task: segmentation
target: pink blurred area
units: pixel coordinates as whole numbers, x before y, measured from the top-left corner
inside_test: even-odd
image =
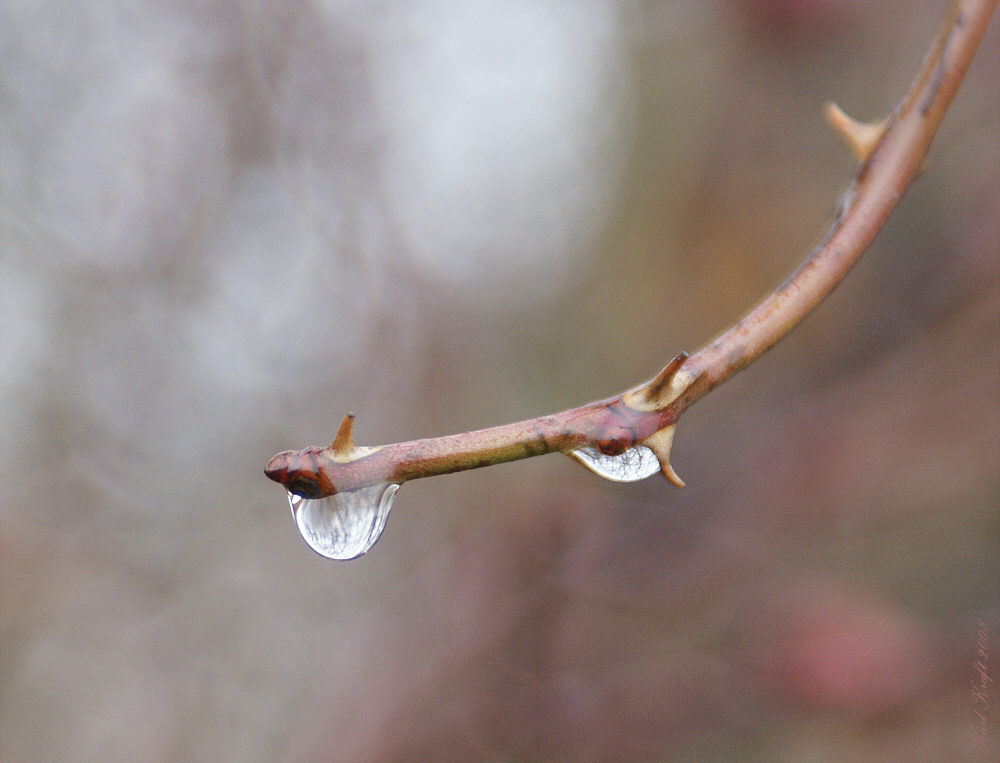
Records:
[[[356,442],[370,445],[472,429],[551,412],[619,392],[653,374],[678,351],[698,349],[786,276],[825,228],[852,173],[852,160],[819,117],[827,98],[860,119],[878,119],[901,97],[927,48],[946,4],[840,1],[683,3],[538,0],[503,3],[160,3],[103,4],[9,0],[0,23],[2,250],[0,285],[0,638],[0,760],[424,761],[982,760],[970,695],[981,620],[1000,641],[1000,374],[1000,141],[1000,36],[995,22],[916,183],[853,274],[787,341],[685,413],[675,441],[674,465],[689,486],[680,492],[659,478],[612,485],[558,455],[401,486],[384,537],[364,559],[342,564],[320,559],[297,536],[283,493],[261,473],[273,452],[329,442],[346,410],[357,412]],[[989,716],[990,752],[1000,750],[1000,715]]]

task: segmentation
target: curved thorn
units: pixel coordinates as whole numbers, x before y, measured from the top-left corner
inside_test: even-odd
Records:
[[[659,462],[662,474],[673,484],[679,488],[683,488],[685,484],[673,468],[670,462],[670,454],[676,425],[671,425],[656,432],[641,443],[649,448],[654,454]]]
[[[824,117],[829,125],[846,141],[860,161],[865,161],[882,137],[888,126],[888,119],[875,123],[860,122],[847,115],[836,103],[829,102],[824,105],[823,111]]]

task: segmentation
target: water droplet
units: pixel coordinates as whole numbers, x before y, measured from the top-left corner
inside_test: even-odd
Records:
[[[360,489],[342,492],[322,499],[307,499],[289,492],[288,496],[293,515],[302,538],[315,551],[324,557],[340,560],[350,560],[365,554],[377,542],[383,531],[399,484],[381,483]]]
[[[652,450],[642,445],[637,445],[616,456],[605,455],[596,449],[588,446],[575,450],[569,455],[600,476],[612,481],[627,482],[642,480],[660,471],[660,464]]]

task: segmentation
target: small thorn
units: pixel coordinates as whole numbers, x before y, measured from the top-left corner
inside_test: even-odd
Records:
[[[352,411],[345,415],[330,447],[333,451],[335,456],[346,459],[350,457],[356,450],[353,438],[353,427],[355,415]]]
[[[622,398],[626,406],[638,411],[656,411],[664,409],[680,397],[701,375],[701,371],[693,371],[685,365],[689,358],[688,353],[682,351],[675,356],[653,379],[625,393]]]
[[[655,403],[661,398],[663,391],[670,383],[676,374],[689,357],[687,352],[682,351],[675,355],[672,359],[642,390],[642,394],[645,401],[649,403]]]
[[[659,462],[662,474],[673,484],[679,488],[683,488],[685,483],[674,470],[670,462],[670,454],[676,425],[671,425],[656,432],[641,443],[649,448],[654,454]]]
[[[888,125],[888,119],[875,123],[860,122],[850,117],[836,104],[829,102],[824,105],[823,111],[824,117],[829,125],[847,142],[860,161],[865,161],[878,143],[885,132]]]

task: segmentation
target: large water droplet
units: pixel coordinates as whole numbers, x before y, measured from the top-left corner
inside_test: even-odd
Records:
[[[630,482],[644,479],[660,471],[660,464],[655,454],[647,446],[637,445],[616,456],[605,455],[593,447],[585,447],[575,450],[569,455],[600,476],[613,481]]]
[[[360,489],[342,492],[322,499],[307,499],[289,492],[288,496],[293,515],[302,538],[315,551],[325,557],[338,560],[350,560],[365,554],[378,540],[384,529],[398,485],[393,483],[381,483]]]

